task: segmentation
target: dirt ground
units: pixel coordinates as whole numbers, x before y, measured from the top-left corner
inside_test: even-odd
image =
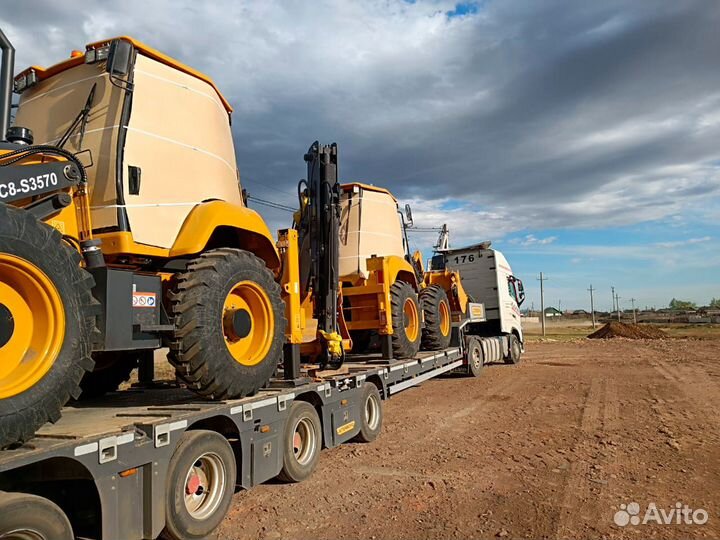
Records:
[[[520,366],[487,366],[479,379],[449,378],[431,381],[386,401],[383,434],[373,444],[348,444],[322,453],[318,469],[308,481],[296,485],[266,484],[235,495],[233,507],[220,530],[220,539],[317,539],[562,538],[720,538],[720,340],[671,339],[655,341],[610,340],[530,343]],[[651,502],[667,513],[679,503],[708,511],[706,524],[646,524],[619,526],[613,522],[615,514],[631,502],[639,503],[641,519]]]

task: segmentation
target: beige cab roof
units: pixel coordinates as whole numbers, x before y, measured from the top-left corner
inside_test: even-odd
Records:
[[[206,75],[160,52],[129,36],[119,36],[117,37],[103,40],[91,43],[86,45],[86,51],[92,50],[107,45],[113,41],[120,39],[130,42],[133,46],[145,55],[182,72],[197,78],[209,84],[217,93],[223,105],[229,114],[233,111],[232,107],[219,90],[212,79]],[[80,53],[47,68],[36,66],[31,66],[16,76],[21,77],[31,70],[35,72],[39,80],[43,80],[75,66],[83,64],[85,60],[84,54]]]
[[[359,182],[351,182],[340,185],[343,191],[351,191],[355,187],[359,187],[365,190],[373,191],[389,195],[397,204],[397,200],[394,196],[389,190],[370,184],[363,183]]]

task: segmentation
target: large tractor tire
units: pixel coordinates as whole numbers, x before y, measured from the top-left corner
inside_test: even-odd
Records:
[[[95,364],[93,371],[85,373],[80,384],[82,392],[80,399],[92,399],[117,390],[121,384],[129,380],[133,371],[139,364],[139,354],[135,351],[109,351],[107,352],[97,352],[92,355]]]
[[[444,289],[437,285],[431,285],[421,291],[419,296],[423,311],[425,324],[422,333],[422,348],[425,350],[442,350],[448,347],[450,343],[452,331],[452,325],[451,310],[448,298]]]
[[[172,301],[172,311],[176,326],[168,357],[175,368],[177,377],[196,393],[206,398],[220,400],[244,397],[255,393],[269,381],[275,371],[282,354],[286,322],[280,287],[263,261],[251,253],[238,249],[222,248],[207,252],[190,262],[185,273],[179,275]]]
[[[412,286],[406,282],[396,281],[391,287],[390,291],[391,301],[391,310],[393,333],[391,337],[393,356],[397,358],[412,358],[416,356],[421,344],[421,329],[419,305],[416,293]]]
[[[84,373],[92,369],[91,342],[96,323],[97,305],[91,292],[95,280],[80,266],[81,256],[65,242],[58,231],[40,222],[26,211],[0,204],[0,360],[0,447],[27,440],[46,422],[56,422],[60,417],[62,408],[71,397],[78,398],[81,391],[79,385]]]

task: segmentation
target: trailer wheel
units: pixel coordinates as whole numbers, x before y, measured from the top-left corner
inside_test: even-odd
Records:
[[[79,383],[84,373],[92,368],[91,341],[96,328],[97,302],[92,295],[93,277],[81,267],[81,255],[62,240],[61,234],[55,229],[39,221],[27,211],[0,203],[0,404],[0,447],[27,440],[46,422],[56,422],[60,417],[62,408],[71,398],[80,396]]]
[[[282,354],[285,328],[284,304],[280,295],[280,287],[263,261],[252,253],[237,249],[222,248],[209,251],[190,262],[185,273],[179,275],[175,293],[172,297],[172,310],[176,326],[168,358],[175,368],[177,377],[196,393],[209,399],[232,399],[254,394],[269,381],[276,369]]]
[[[466,355],[468,364],[467,365],[467,374],[477,378],[481,375],[484,365],[484,356],[481,344],[479,340],[475,338],[472,338],[467,341],[467,348]]]
[[[85,373],[80,383],[82,391],[80,398],[82,400],[98,397],[110,392],[117,390],[120,385],[130,379],[132,372],[139,364],[139,356],[138,351],[107,351],[105,352],[96,352],[92,355],[95,365],[92,371]]]
[[[402,281],[396,281],[391,287],[390,291],[391,303],[391,312],[393,332],[391,337],[393,354],[394,358],[412,358],[416,356],[419,350],[421,342],[421,330],[419,304],[415,291],[410,284]]]
[[[381,431],[383,418],[382,403],[381,397],[378,389],[374,383],[365,383],[363,387],[363,395],[362,400],[363,404],[363,412],[361,415],[361,427],[360,431],[356,437],[356,441],[367,443],[374,441],[379,435]]]
[[[316,410],[311,404],[301,401],[297,401],[292,404],[290,414],[285,428],[283,448],[283,467],[277,479],[289,483],[294,483],[302,481],[309,477],[314,471],[317,465],[322,445],[322,431],[320,419]]]
[[[0,539],[5,540],[74,540],[74,536],[70,522],[64,512],[53,502],[42,497],[21,493],[6,493],[0,492]]]
[[[522,351],[520,342],[515,335],[509,335],[509,352],[508,356],[504,360],[506,364],[517,364],[521,361],[521,357]]]
[[[234,453],[226,438],[214,431],[202,430],[193,430],[183,434],[170,460],[168,468],[165,525],[161,538],[168,540],[202,540],[212,533],[222,522],[231,504],[236,478],[236,463]]]
[[[441,287],[437,285],[431,285],[421,291],[419,296],[424,315],[425,326],[422,331],[422,348],[425,350],[441,350],[447,348],[450,343],[452,331],[452,321],[450,305],[445,290]]]

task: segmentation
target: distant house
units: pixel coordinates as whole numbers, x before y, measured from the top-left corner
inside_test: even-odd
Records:
[[[589,312],[583,309],[577,309],[572,312],[573,315],[589,315]]]
[[[560,317],[563,315],[562,312],[557,309],[553,307],[547,307],[549,308],[545,308],[544,313],[545,313],[545,317]]]

